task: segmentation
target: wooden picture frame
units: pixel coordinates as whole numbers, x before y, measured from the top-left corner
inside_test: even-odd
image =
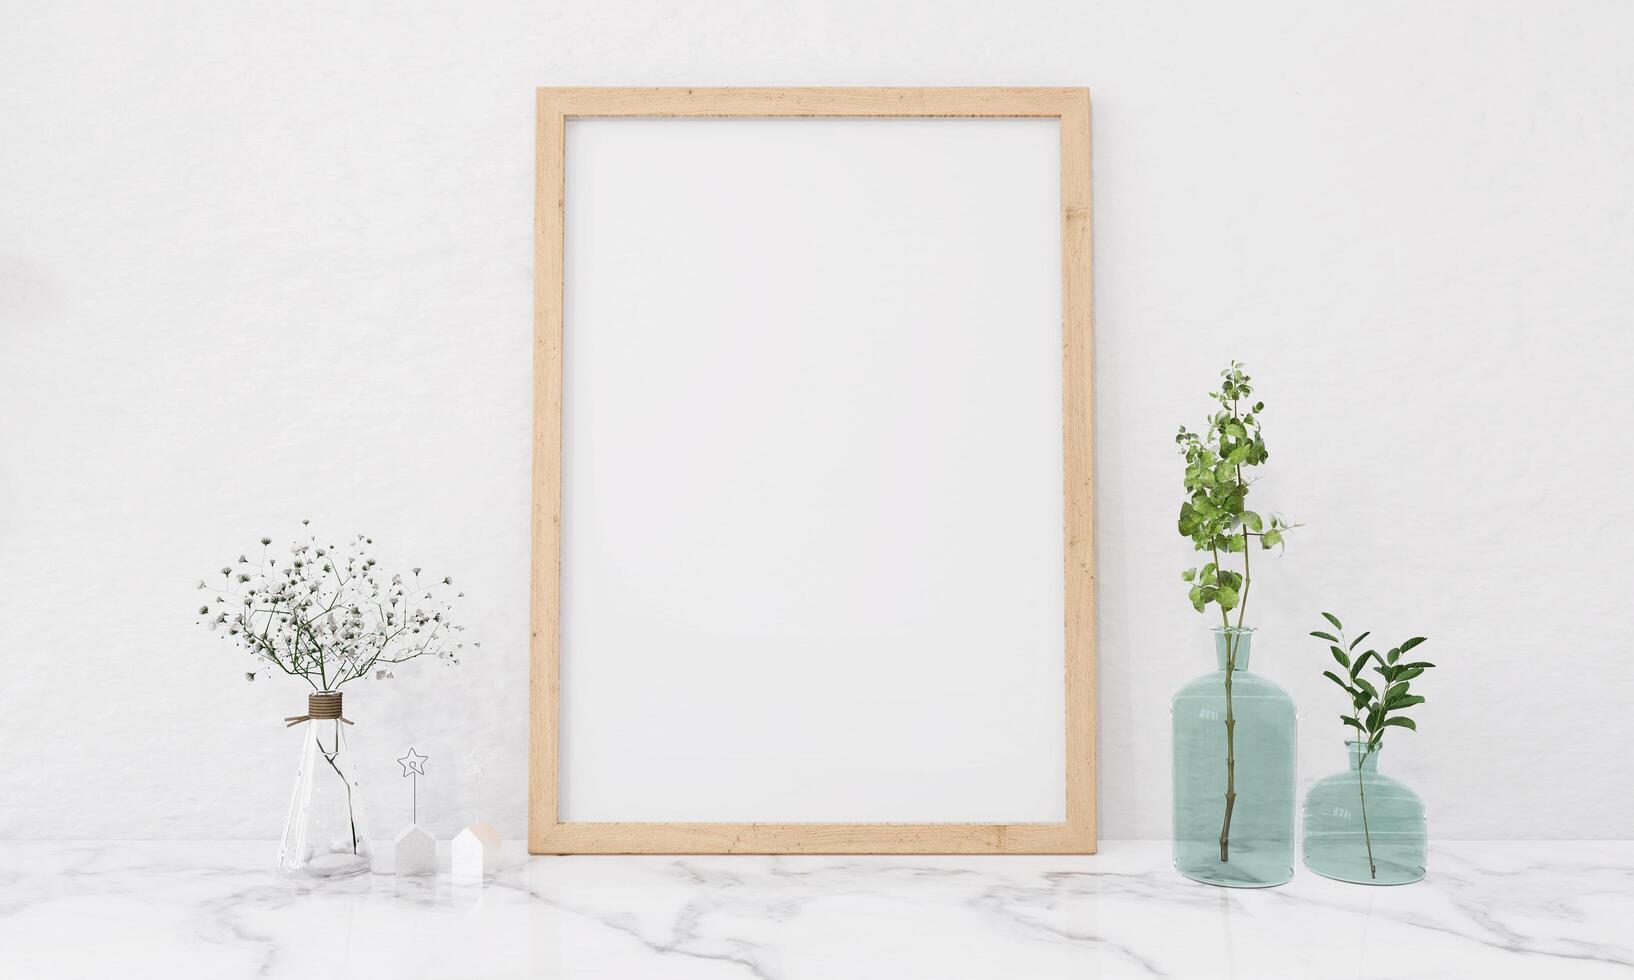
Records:
[[[544,88],[538,90],[535,304],[531,645],[531,694],[529,851],[538,854],[657,853],[1089,854],[1096,850],[1096,732],[1091,334],[1090,101],[1084,88]],[[561,548],[565,175],[567,120],[579,117],[1039,117],[1059,120],[1063,473],[1065,735],[1065,822],[1054,823],[622,823],[562,822],[559,809]]]

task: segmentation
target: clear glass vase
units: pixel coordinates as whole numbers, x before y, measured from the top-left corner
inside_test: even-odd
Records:
[[[1317,781],[1306,795],[1303,808],[1303,861],[1307,868],[1320,875],[1347,882],[1381,885],[1412,883],[1424,878],[1427,858],[1427,825],[1423,803],[1410,786],[1377,771],[1380,747],[1368,752],[1365,741],[1346,741],[1349,769]]]
[[[1185,684],[1172,700],[1174,865],[1183,874],[1201,882],[1232,887],[1263,887],[1284,883],[1293,876],[1295,812],[1295,705],[1281,687],[1247,670],[1253,630],[1220,626],[1214,629],[1216,670]]]
[[[286,719],[292,725],[303,725],[304,735],[294,788],[279,853],[279,870],[287,876],[311,879],[338,879],[370,871],[372,864],[372,852],[360,788],[344,730],[350,723],[342,717],[342,693],[327,691],[309,694],[307,715]]]

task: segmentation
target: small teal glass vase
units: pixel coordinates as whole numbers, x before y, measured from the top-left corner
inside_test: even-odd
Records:
[[[1320,875],[1345,882],[1375,885],[1407,884],[1423,879],[1427,867],[1427,824],[1422,800],[1407,784],[1377,771],[1381,747],[1368,751],[1365,742],[1346,741],[1350,768],[1316,782],[1306,795],[1303,807],[1303,861],[1307,868]]]
[[[1294,870],[1296,710],[1292,699],[1281,687],[1248,671],[1253,630],[1220,626],[1214,629],[1216,670],[1185,684],[1172,700],[1173,764],[1173,858],[1176,869],[1194,880],[1227,887],[1266,887],[1288,882]]]

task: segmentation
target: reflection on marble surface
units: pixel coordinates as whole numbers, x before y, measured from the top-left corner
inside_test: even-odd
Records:
[[[1164,843],[1108,843],[1091,858],[701,857],[677,858],[524,858],[515,845],[504,870],[484,884],[455,885],[447,874],[400,881],[385,872],[318,886],[285,882],[268,872],[276,847],[266,843],[0,843],[0,978],[371,977],[760,978],[767,980],[1219,977],[1262,978],[1632,977],[1634,961],[1634,843],[1463,843],[1434,846],[1427,880],[1399,888],[1358,888],[1302,872],[1282,888],[1239,892],[1197,885],[1170,870]]]

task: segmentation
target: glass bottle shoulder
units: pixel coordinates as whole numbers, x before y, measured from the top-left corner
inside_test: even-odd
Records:
[[[1417,800],[1417,795],[1407,784],[1384,773],[1376,771],[1363,772],[1360,782],[1371,798],[1389,796],[1395,798]],[[1311,795],[1323,795],[1331,792],[1348,798],[1356,795],[1358,790],[1358,777],[1355,769],[1339,770],[1313,783],[1310,791]]]
[[[1292,697],[1277,684],[1261,675],[1249,671],[1242,670],[1234,672],[1232,686],[1233,700],[1256,698],[1292,703]],[[1200,675],[1179,688],[1173,697],[1175,702],[1192,699],[1224,699],[1224,672],[1217,669]]]

